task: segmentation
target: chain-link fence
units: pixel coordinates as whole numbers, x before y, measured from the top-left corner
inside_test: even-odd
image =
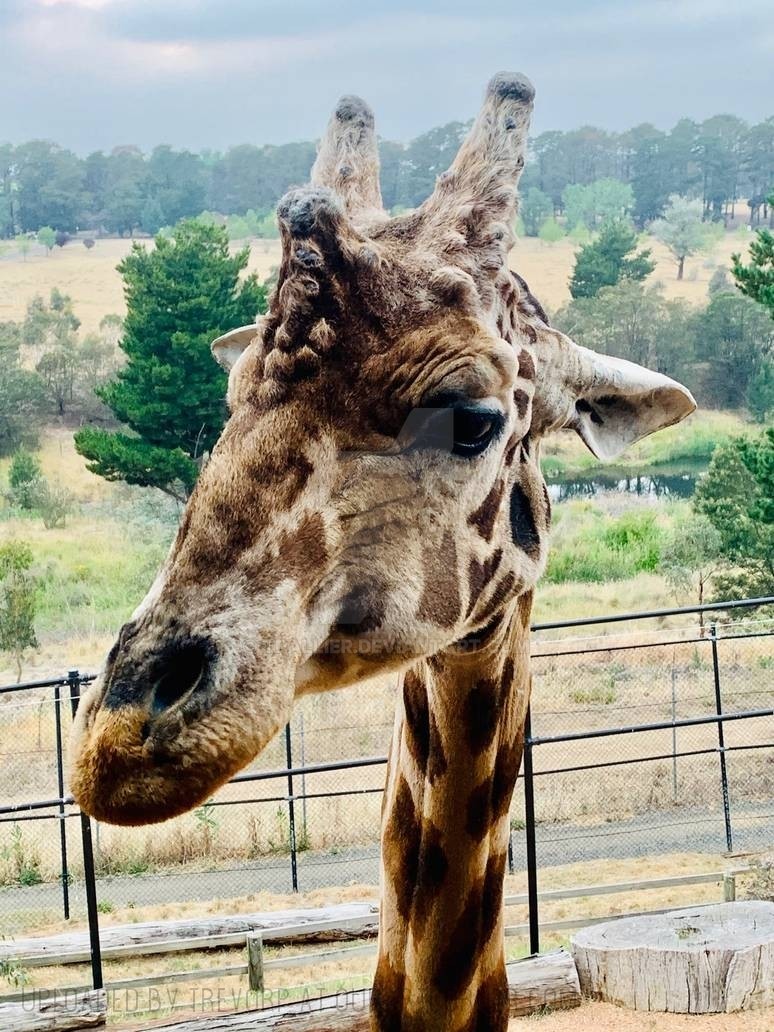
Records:
[[[537,871],[562,865],[660,854],[750,852],[770,847],[774,838],[774,609],[769,599],[732,620],[725,614],[679,610],[616,619],[599,635],[595,620],[534,628],[531,729],[525,765],[513,801],[511,857],[515,870],[530,868],[535,923]],[[90,678],[74,672],[57,680],[0,688],[0,936],[17,936],[53,927],[68,917],[80,921],[119,908],[166,906],[196,902],[234,912],[262,909],[261,896],[378,883],[379,808],[394,707],[395,679],[308,698],[297,705],[292,722],[254,763],[196,811],[151,829],[115,828],[82,820],[66,794],[71,699]]]

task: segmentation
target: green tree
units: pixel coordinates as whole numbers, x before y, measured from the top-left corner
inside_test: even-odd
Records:
[[[538,234],[541,240],[548,243],[553,243],[563,238],[565,234],[563,227],[559,224],[555,218],[551,217],[543,221]]]
[[[17,323],[0,323],[0,457],[11,454],[22,445],[32,447],[37,443],[38,433],[43,421],[46,404],[45,389],[38,373],[27,369],[21,364],[20,353],[21,333]]]
[[[524,224],[525,231],[527,236],[536,237],[542,224],[553,215],[553,204],[550,197],[537,187],[530,187],[526,192],[521,201],[519,211]]]
[[[23,232],[36,232],[42,226],[52,226],[60,230],[72,231],[76,228],[80,214],[87,199],[84,183],[84,171],[81,161],[74,153],[48,141],[35,140],[21,145],[15,149],[16,187],[20,227]]]
[[[631,185],[612,178],[604,178],[585,185],[579,184],[570,184],[564,190],[562,196],[567,226],[572,228],[583,223],[590,231],[607,220],[619,220],[627,216],[634,204],[634,197]]]
[[[692,311],[684,301],[667,301],[658,285],[646,287],[638,281],[625,280],[614,286],[601,288],[595,296],[575,298],[556,313],[555,324],[579,343],[594,350],[642,364],[676,378],[691,379],[685,375],[694,356]]]
[[[671,178],[665,158],[668,151],[668,135],[647,122],[630,129],[624,136],[628,152],[629,176],[635,199],[633,214],[637,225],[641,227],[646,223],[658,217],[664,209],[671,187]]]
[[[774,233],[767,229],[761,229],[756,232],[756,238],[750,243],[749,254],[750,261],[748,265],[743,264],[739,253],[732,256],[732,271],[738,287],[742,292],[767,308],[774,319]],[[768,197],[768,203],[774,207],[774,193]]]
[[[662,549],[660,567],[668,583],[681,600],[686,594],[699,605],[704,605],[706,594],[721,563],[723,542],[720,534],[708,518],[703,515],[694,514],[688,519],[678,521],[672,534]],[[704,613],[699,613],[700,627],[704,630]]]
[[[35,500],[35,489],[42,476],[42,472],[39,460],[25,448],[19,448],[14,454],[10,465],[8,477],[13,500],[23,509],[30,510],[34,508]]]
[[[708,518],[720,536],[725,568],[715,579],[715,594],[718,599],[764,596],[774,594],[774,428],[769,428],[757,437],[737,439],[715,449],[707,475],[698,483],[694,503],[696,510]]]
[[[570,284],[570,291],[573,298],[595,296],[602,287],[614,286],[622,280],[643,281],[656,267],[650,259],[650,250],[643,250],[634,254],[637,244],[637,235],[627,223],[618,220],[608,222],[604,224],[597,240],[582,247],[576,255],[574,269]]]
[[[161,227],[165,222],[163,211],[159,202],[155,197],[148,197],[143,204],[139,219],[139,225],[143,232],[154,235],[158,232]]]
[[[56,242],[56,234],[53,228],[48,226],[44,226],[39,229],[37,235],[37,240],[40,245],[46,248],[48,254],[50,254]]]
[[[774,356],[774,322],[769,317],[765,308],[733,289],[712,294],[706,307],[695,314],[695,341],[697,359],[706,365],[704,380],[707,401],[716,406],[740,407],[745,404],[750,383],[767,360]]]
[[[669,249],[677,261],[677,280],[683,280],[685,260],[702,248],[705,238],[702,217],[703,210],[701,202],[672,194],[662,218],[655,220],[650,227],[651,233]]]
[[[156,201],[162,214],[152,231],[157,231],[161,224],[175,224],[184,218],[193,217],[205,207],[206,198],[205,169],[199,156],[186,150],[178,151],[167,145],[161,145],[154,149],[147,164],[149,180],[148,188],[150,196]]]
[[[103,223],[110,232],[121,234],[133,233],[140,224],[144,207],[148,200],[149,188],[148,170],[142,154],[136,147],[127,146],[114,149],[110,156],[99,163],[99,182],[97,224]]]
[[[37,582],[30,572],[33,560],[32,552],[28,545],[20,542],[11,542],[0,547],[0,651],[11,653],[16,669],[17,683],[21,681],[24,655],[28,648],[37,648],[37,643],[34,624],[37,607]]]
[[[75,434],[76,449],[88,460],[88,469],[108,479],[156,487],[183,501],[193,487],[203,455],[213,447],[224,422],[226,377],[210,354],[210,341],[227,330],[252,321],[265,307],[265,292],[253,275],[242,278],[250,254],[246,248],[231,257],[224,229],[191,221],[178,224],[171,240],[157,235],[153,251],[136,244],[119,267],[125,281],[127,312],[120,346],[128,359],[114,380],[97,393],[129,431],[115,433],[88,427]]]
[[[763,423],[774,416],[774,360],[766,357],[758,371],[751,379],[747,388],[747,405],[753,418],[757,421]]]

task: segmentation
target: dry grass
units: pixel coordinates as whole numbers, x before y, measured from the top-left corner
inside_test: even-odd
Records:
[[[54,286],[72,297],[75,311],[85,332],[96,331],[102,318],[108,314],[125,314],[122,280],[115,266],[131,251],[131,241],[127,239],[100,239],[92,250],[88,250],[78,241],[73,241],[62,249],[56,248],[49,256],[37,253],[29,255],[24,262],[17,254],[0,260],[0,320],[21,319],[28,303],[37,293],[46,296]],[[255,271],[263,281],[279,262],[279,246],[277,241],[254,241],[248,271]],[[146,240],[144,245],[151,247],[153,242]]]
[[[115,266],[130,251],[130,240],[102,239],[88,252],[79,241],[73,241],[63,249],[56,248],[51,255],[30,254],[24,262],[17,255],[0,260],[0,320],[21,318],[30,299],[36,294],[47,294],[55,286],[73,298],[75,310],[85,331],[94,331],[105,314],[124,314],[125,308],[121,280]],[[555,310],[569,300],[568,282],[573,268],[576,245],[565,239],[551,245],[535,238],[519,239],[510,262],[528,281],[532,290],[549,309]],[[665,247],[656,241],[649,241],[657,267],[648,282],[663,282],[667,298],[683,298],[696,304],[705,299],[710,276],[718,265],[730,265],[731,252],[743,250],[746,243],[730,232],[720,242],[712,255],[697,255],[686,262],[686,279],[676,280],[676,265]],[[280,262],[279,241],[252,240],[249,269],[265,279]]]
[[[546,889],[720,871],[729,865],[721,855],[683,853],[651,858],[602,862],[598,861],[541,870],[540,887]],[[118,911],[102,918],[102,924],[108,924],[277,909],[295,906],[319,906],[354,900],[378,900],[378,888],[372,884],[315,891],[294,896],[261,894],[234,899]],[[247,1004],[245,976],[223,976],[135,991],[111,993],[112,1021],[135,1020],[143,1014],[159,1018],[172,1012],[172,1005],[198,1011],[207,997]],[[717,885],[696,885],[658,891],[648,890],[623,895],[601,896],[542,903],[541,916],[544,921],[617,914],[656,907],[677,907],[718,900],[720,891]],[[302,984],[311,992],[328,992],[370,984],[374,961],[373,955],[327,959],[297,968],[272,970],[267,973],[267,1003],[293,998]],[[106,982],[152,975],[231,966],[245,962],[243,949],[232,949],[105,961]],[[88,967],[74,966],[30,969],[28,986],[53,988],[88,982]],[[331,947],[296,946],[269,949],[267,960]],[[521,873],[506,878],[506,894],[526,892],[526,876]],[[507,939],[507,957],[513,960],[526,954],[524,938]],[[505,918],[509,925],[527,920],[526,907],[509,907]],[[543,949],[564,945],[569,941],[560,935],[544,935]],[[65,926],[60,921],[45,929],[50,934],[64,930]]]

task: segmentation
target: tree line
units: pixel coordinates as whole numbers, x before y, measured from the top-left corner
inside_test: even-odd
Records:
[[[0,237],[7,238],[49,227],[58,232],[85,230],[124,234],[140,231],[150,234],[207,210],[230,216],[253,212],[264,218],[290,186],[306,181],[315,155],[314,141],[274,145],[241,144],[223,152],[178,150],[162,144],[146,155],[136,146],[123,146],[82,157],[52,141],[34,140],[18,145],[0,144]],[[588,222],[588,203],[593,193],[571,189],[602,182],[596,202],[629,209],[638,226],[659,218],[673,193],[700,200],[704,219],[719,222],[734,214],[734,204],[740,197],[749,198],[753,225],[773,218],[766,198],[774,182],[774,115],[752,126],[737,116],[720,114],[699,122],[684,118],[666,132],[646,122],[620,134],[588,125],[572,131],[547,131],[534,138],[520,188],[525,200],[532,189],[540,194],[541,220],[559,214]],[[391,210],[414,207],[431,192],[437,175],[449,166],[470,123],[452,122],[421,134],[407,144],[380,140],[381,180],[385,206]]]

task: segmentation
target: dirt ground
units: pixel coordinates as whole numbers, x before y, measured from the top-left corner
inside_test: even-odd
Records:
[[[579,1009],[512,1020],[508,1032],[774,1032],[774,1009],[744,1012],[733,1014],[697,1015],[656,1014],[630,1011],[610,1004],[587,1002]]]

